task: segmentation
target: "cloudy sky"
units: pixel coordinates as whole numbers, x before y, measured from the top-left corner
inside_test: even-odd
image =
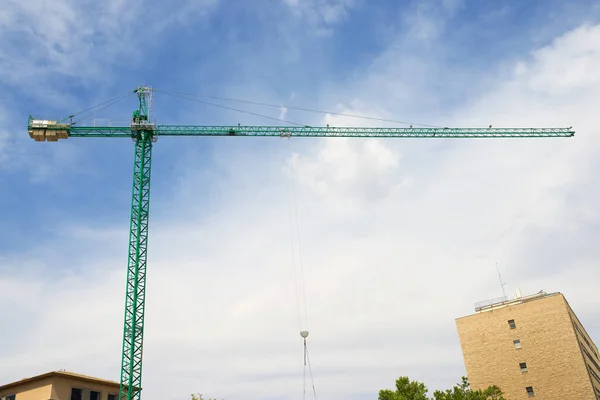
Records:
[[[71,139],[57,143],[35,143],[26,132],[27,115],[55,119],[83,110],[147,83],[158,89],[442,126],[575,127],[575,138],[486,140],[396,139],[162,138],[154,146],[144,362],[144,399],[185,400],[192,391],[232,399],[293,399],[302,396],[302,345],[294,273],[299,271],[297,230],[298,226],[310,333],[308,343],[318,398],[372,400],[402,374],[425,382],[432,390],[451,387],[465,372],[454,319],[473,312],[473,303],[503,295],[494,264],[498,263],[508,294],[562,291],[597,344],[600,340],[599,299],[600,217],[598,103],[600,92],[600,1],[590,1],[346,0],[175,0],[171,2],[131,0],[0,0],[0,321],[0,379],[2,383],[60,368],[118,381],[119,376],[133,150],[130,139]],[[207,124],[275,124],[274,120],[156,93],[153,110],[158,123]],[[407,126],[402,124],[213,100],[209,102],[307,124]],[[136,105],[133,96],[81,123],[126,122]]]

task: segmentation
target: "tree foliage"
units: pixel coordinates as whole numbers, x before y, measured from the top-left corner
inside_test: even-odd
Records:
[[[407,377],[401,377],[396,380],[396,391],[386,389],[380,390],[378,400],[505,400],[502,392],[499,387],[494,385],[489,387],[484,390],[471,390],[467,377],[462,377],[462,381],[451,389],[444,391],[436,390],[433,394],[435,398],[431,399],[427,396],[428,391],[427,387],[422,383],[417,381],[412,381]]]
[[[445,392],[439,391],[434,391],[434,399],[437,400],[505,400],[502,392],[498,386],[490,386],[484,390],[479,389],[477,390],[471,390],[467,377],[462,377],[462,382],[454,387],[453,389],[446,390]]]
[[[197,394],[191,394],[191,400],[218,400],[215,398],[210,398],[206,399],[202,396],[204,395],[199,393]]]
[[[379,400],[429,400],[427,396],[428,389],[426,387],[422,382],[412,381],[407,377],[401,377],[396,380],[396,391],[388,390],[381,390],[379,394]]]

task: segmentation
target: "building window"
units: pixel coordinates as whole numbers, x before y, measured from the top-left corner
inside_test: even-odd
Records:
[[[525,388],[527,389],[526,390],[529,397],[533,397],[535,395],[534,392],[533,388],[530,386]]]
[[[513,320],[508,320],[508,322],[510,329],[515,329],[516,327],[515,321]]]
[[[117,396],[114,394],[108,394],[108,400],[116,400]]]
[[[16,396],[16,394],[11,394],[13,395],[7,395],[5,398],[5,400],[15,400]]]
[[[515,339],[517,340],[513,340],[514,347],[515,349],[519,349],[521,348],[521,344],[519,339]]]
[[[91,391],[90,394],[90,400],[100,400],[100,392],[95,391]]]
[[[71,399],[69,400],[82,400],[82,389],[76,388],[72,388],[71,393]]]
[[[523,373],[528,371],[527,364],[524,362],[519,364],[522,374]]]

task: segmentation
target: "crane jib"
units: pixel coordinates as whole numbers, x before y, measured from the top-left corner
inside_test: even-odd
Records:
[[[163,136],[253,136],[276,137],[337,137],[392,138],[486,138],[571,137],[576,133],[571,127],[567,128],[380,128],[358,127],[335,127],[327,126],[323,127],[253,126],[234,126],[159,125],[147,124],[117,127],[107,126],[74,126],[47,120],[29,120],[28,129],[31,138],[37,141],[56,141],[70,137],[120,137],[135,138],[142,131],[149,133],[152,137]]]

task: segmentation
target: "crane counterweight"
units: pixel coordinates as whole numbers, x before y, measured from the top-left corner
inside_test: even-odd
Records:
[[[30,118],[28,125],[28,130],[30,137],[36,141],[44,141],[55,142],[59,139],[67,139],[69,135],[70,124],[59,124],[54,120],[38,120]]]

